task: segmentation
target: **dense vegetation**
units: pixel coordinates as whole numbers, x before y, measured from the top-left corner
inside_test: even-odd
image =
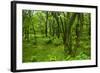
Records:
[[[22,35],[23,41],[23,52],[22,50],[23,56],[23,62],[36,62],[53,61],[60,61],[77,60],[84,60],[91,59],[91,40],[91,17],[90,13],[85,13],[69,12],[65,12],[47,11],[39,11],[27,10],[23,10],[22,15],[23,25],[22,30],[23,28],[23,37]]]

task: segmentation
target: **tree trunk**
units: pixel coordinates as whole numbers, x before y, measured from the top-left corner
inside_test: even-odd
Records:
[[[47,36],[48,30],[47,32],[48,28],[48,25],[47,27],[48,23],[48,12],[46,12],[46,18],[45,29],[45,34],[47,38]]]
[[[64,50],[66,55],[70,54],[71,56],[72,50],[72,41],[71,32],[71,28],[74,23],[76,16],[75,12],[71,17],[68,18],[70,18],[68,22],[66,22],[68,23],[64,25],[67,25],[67,28],[65,28],[64,37]]]

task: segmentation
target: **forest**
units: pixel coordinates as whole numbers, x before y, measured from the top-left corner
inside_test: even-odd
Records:
[[[40,62],[63,61],[83,60],[86,60],[91,59],[91,14],[89,13],[70,12],[54,11],[49,11],[31,10],[22,10],[22,61],[25,62]]]

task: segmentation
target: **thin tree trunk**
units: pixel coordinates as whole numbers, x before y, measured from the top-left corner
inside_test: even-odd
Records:
[[[46,12],[46,18],[45,29],[45,34],[47,38],[47,36],[48,30],[47,32],[48,28],[48,25],[47,27],[48,23],[48,12]]]
[[[74,50],[74,56],[78,55],[80,52],[80,34],[82,30],[80,29],[82,29],[81,24],[82,24],[81,21],[82,17],[81,19],[81,14],[79,13],[77,13],[77,19],[76,32],[76,46]]]

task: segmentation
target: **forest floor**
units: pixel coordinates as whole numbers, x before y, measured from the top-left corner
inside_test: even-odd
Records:
[[[23,62],[39,62],[54,61],[60,61],[69,60],[82,59],[80,60],[85,59],[89,59],[91,58],[86,55],[82,53],[81,57],[80,55],[74,58],[71,58],[69,54],[67,57],[64,55],[64,47],[61,40],[63,39],[60,40],[56,39],[51,40],[51,38],[45,37],[45,38],[41,36],[36,36],[36,40],[35,41],[33,37],[30,41],[26,42],[28,41],[24,41],[23,44]]]
[[[49,38],[43,38],[45,39],[41,38],[39,38],[38,37],[37,42],[35,45],[31,40],[30,44],[29,42],[24,42],[23,45],[23,52],[24,50],[23,55],[23,60],[24,62],[28,62],[33,61],[34,62],[35,61],[39,62],[40,61],[44,61],[42,62],[47,61],[53,61],[54,60],[59,61],[64,60],[64,49],[63,44],[58,44],[60,43],[56,44],[55,44],[50,41],[49,43],[47,39]]]

